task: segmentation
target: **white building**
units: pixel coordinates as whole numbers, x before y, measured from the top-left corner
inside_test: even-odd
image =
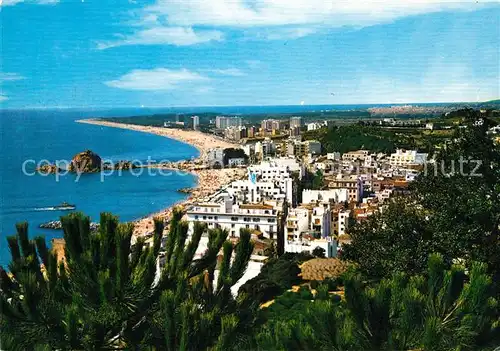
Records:
[[[331,189],[347,189],[349,202],[353,201],[358,203],[363,197],[363,192],[364,188],[362,179],[358,176],[354,175],[342,176],[342,174],[338,174],[335,178],[329,179],[328,188]]]
[[[259,181],[251,172],[249,175],[249,179],[245,180],[240,180],[232,182],[227,189],[227,192],[238,201],[249,203],[259,203],[267,200],[286,201],[289,203],[293,203],[295,194],[293,184],[293,179],[289,178],[284,178],[279,180],[269,181]]]
[[[308,231],[310,227],[310,210],[305,207],[299,207],[297,208],[293,208],[288,211],[286,230],[285,234],[288,241],[300,240],[301,234]]]
[[[312,208],[311,219],[310,230],[316,232],[320,233],[321,238],[325,238],[331,236],[332,215],[332,211],[331,207],[329,203],[322,203]]]
[[[198,130],[199,129],[200,121],[199,116],[194,116],[192,117],[193,123],[193,128],[194,130]]]
[[[302,126],[302,117],[298,116],[295,116],[290,118],[290,122],[289,125],[290,129],[292,129],[296,127],[301,128]]]
[[[260,156],[261,160],[269,156],[274,155],[275,155],[276,151],[276,146],[272,140],[268,138],[265,139],[265,140],[257,142],[254,147],[255,154]]]
[[[225,129],[229,127],[238,127],[242,126],[242,119],[239,117],[216,116],[216,128],[219,129]]]
[[[339,161],[341,158],[341,154],[338,152],[334,152],[332,153],[327,153],[327,159],[330,160],[335,161]]]
[[[287,147],[287,154],[290,156],[295,156],[300,158],[304,157],[308,155],[317,155],[321,154],[321,143],[315,140],[299,141],[293,139],[288,142]]]
[[[310,131],[316,130],[321,128],[325,126],[326,125],[316,122],[312,122],[314,123],[309,123],[305,126],[307,126],[307,130]]]
[[[318,203],[316,204],[304,204],[296,208],[290,209],[287,216],[286,221],[287,224],[285,233],[288,240],[297,240],[305,233],[313,233],[319,237],[317,238],[323,238],[331,236],[332,232],[332,209],[329,203]]]
[[[340,236],[346,234],[346,230],[348,229],[350,215],[351,211],[346,209],[341,209],[339,210],[334,212],[333,219],[333,232],[332,234]]]
[[[187,210],[186,215],[190,232],[192,232],[195,222],[199,222],[206,223],[209,229],[219,228],[228,230],[231,237],[239,237],[241,229],[248,229],[258,235],[262,234],[265,238],[276,238],[277,230],[278,212],[282,209],[281,204],[277,203],[241,204],[233,204],[233,200],[225,197],[224,201],[216,203],[203,203],[195,204]]]
[[[285,239],[285,252],[298,253],[307,252],[312,254],[313,250],[318,247],[323,249],[325,253],[325,257],[329,258],[333,258],[337,256],[337,244],[336,240],[330,237],[328,238],[320,239],[306,238],[308,237],[297,240],[290,241]]]
[[[331,202],[336,203],[348,201],[349,198],[348,189],[342,189],[338,189],[322,190],[310,190],[306,189],[302,191],[302,203],[306,204],[310,203],[321,202]]]
[[[299,175],[299,179],[301,179],[305,172],[304,166],[300,163],[294,158],[274,158],[262,162],[258,165],[256,165],[249,167],[249,172],[254,173],[264,181],[271,181],[278,180],[286,178],[292,178],[292,173],[296,173]]]
[[[358,151],[353,151],[345,153],[342,156],[342,160],[350,162],[358,160],[363,161],[365,160],[366,156],[370,155],[368,150],[356,150]]]
[[[412,164],[424,164],[427,160],[427,153],[419,153],[415,150],[406,150],[398,149],[395,153],[391,154],[389,162],[392,166],[404,166]]]
[[[224,150],[221,148],[215,148],[207,151],[207,160],[206,160],[209,166],[212,167],[216,166],[217,167],[222,167],[223,165],[223,158]]]
[[[236,158],[228,158],[228,166],[231,167],[235,167],[245,165],[245,158],[241,158],[240,157]]]

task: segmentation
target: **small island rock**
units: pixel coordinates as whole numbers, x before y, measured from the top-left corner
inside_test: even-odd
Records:
[[[54,164],[43,164],[36,168],[36,171],[46,174],[54,174],[59,172],[62,170]]]
[[[102,160],[100,156],[90,150],[86,150],[74,156],[69,167],[69,172],[84,173],[100,172],[102,168]]]

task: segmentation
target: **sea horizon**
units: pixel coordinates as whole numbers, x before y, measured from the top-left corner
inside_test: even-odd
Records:
[[[9,111],[38,110],[44,111],[51,110],[89,111],[129,110],[141,109],[148,110],[152,110],[163,109],[167,110],[194,109],[201,110],[205,109],[228,108],[254,108],[258,109],[269,108],[273,109],[282,107],[287,108],[293,107],[294,108],[306,109],[326,106],[339,108],[350,107],[366,108],[384,106],[382,107],[395,106],[415,105],[422,106],[441,106],[472,105],[485,103],[498,100],[496,99],[485,101],[462,101],[454,102],[440,101],[410,102],[383,102],[361,103],[333,103],[295,104],[268,104],[248,105],[244,104],[228,105],[177,105],[169,106],[159,105],[151,106],[141,105],[85,106],[37,106],[15,107],[0,107],[0,111]]]

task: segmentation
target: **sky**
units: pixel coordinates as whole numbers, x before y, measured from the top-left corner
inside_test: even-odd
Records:
[[[162,107],[177,106],[343,104],[449,102],[471,102],[492,100],[500,98],[500,3],[479,1],[387,0],[54,0],[0,0],[0,18],[2,34],[0,45],[0,104],[2,108],[71,107]]]

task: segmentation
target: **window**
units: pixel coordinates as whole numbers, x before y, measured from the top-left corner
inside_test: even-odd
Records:
[[[230,227],[235,228],[235,224],[234,223],[230,225],[232,226]]]
[[[195,215],[194,218],[196,220],[198,220],[199,216],[197,215]]]
[[[245,227],[248,229],[251,227],[247,224]]]
[[[260,222],[260,218],[253,218],[253,222]]]
[[[206,216],[203,216],[203,220],[206,220]]]
[[[217,220],[218,220],[218,216],[214,216],[214,219]]]
[[[231,217],[231,220],[234,221],[238,221],[239,218],[237,217]]]
[[[270,218],[266,221],[268,221],[268,223],[274,223],[275,221],[275,219],[274,218]]]
[[[208,219],[211,220],[214,218],[211,216],[209,216]]]

